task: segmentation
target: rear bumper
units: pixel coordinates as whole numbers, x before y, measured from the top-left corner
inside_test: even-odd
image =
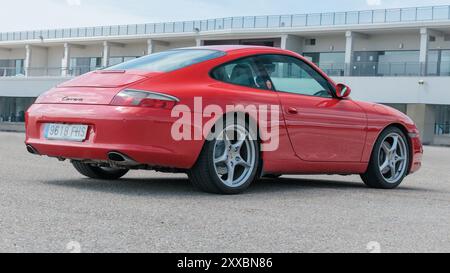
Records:
[[[108,152],[114,151],[123,153],[139,163],[152,166],[189,169],[194,165],[203,145],[203,141],[175,141],[171,135],[172,125],[178,118],[172,118],[169,110],[133,107],[122,107],[103,105],[83,105],[35,104],[27,111],[26,132],[26,144],[35,148],[40,155],[69,159],[82,160],[93,160],[106,161]],[[52,141],[44,138],[44,123],[55,123],[84,124],[89,126],[87,139],[81,143],[64,141]]]

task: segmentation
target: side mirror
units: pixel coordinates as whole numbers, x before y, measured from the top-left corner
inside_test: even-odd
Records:
[[[341,83],[336,85],[336,96],[341,99],[344,99],[349,97],[351,93],[351,88],[344,84]]]

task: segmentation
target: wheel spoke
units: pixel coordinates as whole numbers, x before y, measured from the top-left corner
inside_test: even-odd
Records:
[[[225,148],[224,154],[219,157],[214,159],[214,163],[216,164],[226,162],[228,158],[228,154],[226,149]]]
[[[382,147],[382,148],[386,155],[388,155],[391,150],[391,148],[387,142],[383,142]]]
[[[392,137],[393,139],[393,143],[390,151],[392,152],[396,152],[398,147],[399,140],[399,136],[397,135],[396,135]]]
[[[233,144],[232,146],[235,151],[235,152],[239,152],[241,149],[245,141],[245,137],[241,139],[238,139],[237,143]]]
[[[252,167],[252,165],[246,161],[241,158],[237,161],[237,165],[239,165],[245,167],[247,169]]]
[[[227,164],[228,174],[227,183],[228,183],[232,184],[234,180],[234,176],[235,170],[236,165],[233,163],[231,162]]]
[[[390,165],[391,178],[395,178],[396,174],[396,170],[395,165]]]
[[[394,162],[395,160],[395,163],[399,162],[403,162],[407,159],[404,157],[400,156],[396,156]]]
[[[228,137],[227,133],[224,134],[224,138],[223,140],[225,145],[225,149],[227,149],[231,146],[231,142],[229,138]]]
[[[389,162],[387,158],[384,163],[380,166],[380,171],[382,174],[386,173],[386,170],[389,166]]]

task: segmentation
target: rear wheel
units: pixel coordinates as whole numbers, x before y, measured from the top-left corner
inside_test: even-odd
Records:
[[[84,163],[77,161],[73,161],[72,163],[76,170],[81,174],[89,178],[96,179],[111,180],[115,180],[120,178],[127,174],[130,171],[127,169],[121,169],[105,167],[99,167]]]
[[[259,170],[260,162],[260,153],[258,141],[253,138],[254,134],[251,134],[247,125],[243,122],[238,122],[235,124],[226,124],[223,131],[218,133],[214,139],[206,142],[196,164],[188,173],[190,179],[194,185],[201,190],[209,193],[226,194],[237,194],[246,190],[256,178]]]
[[[361,176],[361,177],[366,185],[373,188],[386,189],[393,189],[399,186],[407,175],[410,159],[410,152],[407,138],[401,130],[395,127],[389,127],[380,136],[376,143],[367,172]]]

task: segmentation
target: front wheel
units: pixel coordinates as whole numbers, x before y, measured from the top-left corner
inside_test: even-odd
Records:
[[[381,135],[377,141],[374,148],[367,172],[361,176],[361,177],[366,185],[373,188],[386,189],[393,189],[399,186],[407,175],[410,162],[410,153],[408,141],[404,133],[399,129],[395,127],[388,127]]]
[[[110,180],[115,180],[119,179],[128,173],[130,171],[127,169],[121,169],[105,167],[99,167],[84,163],[77,161],[73,161],[72,163],[75,169],[81,174],[89,178],[95,179]]]
[[[238,122],[235,124],[226,124],[223,131],[218,133],[217,137],[210,141],[206,141],[200,156],[195,166],[188,173],[190,179],[194,185],[201,190],[209,193],[224,194],[237,194],[246,190],[256,178],[259,170],[260,162],[260,153],[258,141],[253,138],[254,134],[251,134],[248,127],[245,123]]]

